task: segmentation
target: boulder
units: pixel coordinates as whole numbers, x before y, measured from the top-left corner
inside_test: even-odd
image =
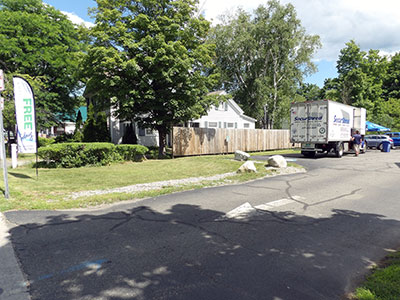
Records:
[[[277,168],[286,168],[287,166],[287,162],[285,158],[283,156],[279,155],[274,155],[268,159],[268,165]]]
[[[254,164],[254,162],[250,161],[246,161],[238,170],[237,172],[240,173],[246,173],[257,172],[256,168]]]
[[[250,155],[248,153],[238,150],[235,151],[235,155],[234,159],[240,161],[247,161],[250,157]]]

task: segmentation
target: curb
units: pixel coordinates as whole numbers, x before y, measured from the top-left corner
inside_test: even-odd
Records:
[[[12,246],[9,237],[9,227],[6,220],[5,216],[0,211],[0,263],[1,267],[0,278],[0,299],[9,300],[29,300],[31,299],[28,292],[26,282],[18,263]]]

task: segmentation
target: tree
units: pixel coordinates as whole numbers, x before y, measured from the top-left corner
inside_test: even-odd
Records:
[[[130,123],[126,128],[126,130],[122,139],[122,144],[137,144],[137,137],[132,123]]]
[[[0,66],[7,74],[10,79],[13,74],[19,74],[29,81],[34,88],[37,114],[39,126],[47,127],[55,124],[56,116],[71,113],[76,104],[74,95],[80,87],[77,74],[79,59],[82,55],[83,44],[80,40],[79,30],[64,14],[39,0],[0,0]],[[12,95],[8,100],[12,101]]]
[[[310,101],[321,100],[322,97],[321,96],[322,93],[320,88],[315,84],[303,83],[304,84],[300,84],[300,86],[297,90],[297,94],[303,98],[305,102],[306,101]]]
[[[88,108],[88,116],[86,121],[83,127],[83,142],[110,142],[110,135],[108,130],[106,114],[103,112],[97,112],[96,114],[94,107],[91,102]]]
[[[396,53],[390,60],[388,63],[388,67],[387,74],[384,80],[383,87],[384,98],[387,100],[391,98],[393,98],[400,99],[400,53]]]
[[[217,74],[209,71],[213,68],[214,45],[204,43],[211,24],[197,13],[198,0],[140,0],[136,1],[126,0],[115,1],[107,0],[97,0],[97,7],[94,11],[96,17],[95,26],[91,29],[94,44],[89,50],[84,65],[84,75],[90,78],[91,90],[97,92],[95,96],[106,104],[114,107],[118,118],[122,120],[135,120],[141,127],[155,129],[159,132],[159,156],[165,156],[166,134],[173,125],[197,118],[206,113],[211,104],[215,103],[214,98],[205,96],[216,81]]]
[[[346,43],[346,47],[341,50],[337,64],[337,68],[339,76],[335,81],[335,87],[340,102],[347,104],[366,108],[370,120],[376,120],[382,113],[383,80],[387,71],[387,62],[385,57],[381,57],[378,50],[369,50],[368,53],[362,50],[352,39],[350,42]]]
[[[76,142],[81,142],[83,139],[82,127],[83,123],[82,115],[80,110],[78,110],[78,112],[75,123],[75,128],[74,132],[73,137]]]
[[[303,76],[315,72],[315,65],[311,62],[311,58],[315,51],[320,46],[319,37],[305,34],[305,30],[301,25],[294,8],[291,4],[283,6],[277,0],[270,0],[266,6],[259,6],[252,15],[239,9],[234,16],[223,16],[222,24],[215,27],[211,41],[217,45],[217,64],[222,74],[222,87],[233,94],[234,98],[247,114],[261,121],[264,127],[279,127],[279,120],[288,116],[288,105],[295,94],[296,88],[302,81]],[[265,115],[269,116],[268,120],[264,119]]]

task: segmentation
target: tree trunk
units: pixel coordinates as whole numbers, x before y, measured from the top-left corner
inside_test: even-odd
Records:
[[[159,149],[158,158],[165,158],[166,154],[166,141],[167,129],[163,126],[159,126],[161,127],[157,127],[157,128],[159,135]]]

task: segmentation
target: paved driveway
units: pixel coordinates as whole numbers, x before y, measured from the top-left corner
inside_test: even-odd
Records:
[[[30,285],[32,299],[50,300],[57,299],[208,299],[264,299],[268,300],[339,299],[347,292],[368,272],[368,268],[390,251],[400,246],[400,201],[399,197],[400,151],[387,153],[372,151],[356,158],[349,155],[342,158],[328,157],[312,160],[293,157],[308,168],[308,173],[268,178],[243,184],[191,191],[89,211],[37,212],[9,212],[5,215],[15,226],[11,231],[12,241]]]

